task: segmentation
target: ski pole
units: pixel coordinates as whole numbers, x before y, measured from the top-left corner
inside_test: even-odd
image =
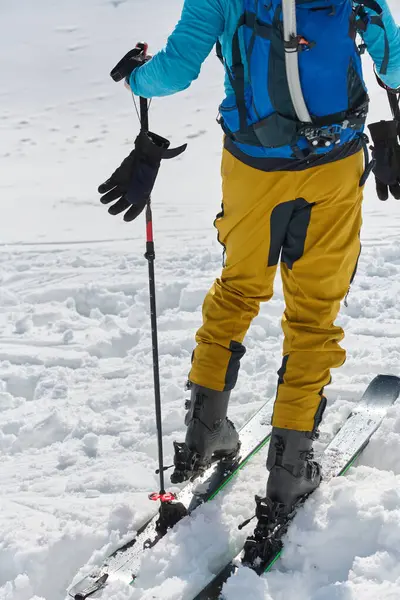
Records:
[[[159,368],[158,339],[156,305],[155,278],[155,271],[154,267],[155,255],[153,232],[153,224],[151,204],[151,196],[148,197],[146,207],[146,250],[145,257],[148,262],[150,307],[152,341],[153,369],[156,420],[158,449],[158,455],[160,482],[160,490],[159,494],[151,494],[152,499],[160,499],[163,503],[165,494],[162,427],[160,383]],[[135,48],[126,54],[111,72],[111,76],[114,81],[120,81],[126,77],[131,71],[132,63],[140,60],[144,62],[146,61],[148,47],[147,43],[142,42],[137,44]],[[139,116],[141,133],[149,133],[149,104],[146,98],[140,96],[140,111]]]
[[[387,91],[387,94],[393,118],[396,122],[397,126],[397,131],[400,138],[400,93],[398,92],[393,92]]]
[[[158,444],[158,454],[160,485],[160,496],[165,496],[163,448],[162,432],[161,398],[160,387],[159,364],[158,341],[157,316],[156,307],[155,274],[154,262],[155,260],[155,250],[153,232],[153,221],[151,205],[151,198],[149,197],[146,208],[146,250],[145,257],[148,262],[149,284],[150,308],[152,342],[153,364],[153,371],[155,402],[156,421]],[[140,118],[141,130],[145,132],[149,131],[148,103],[147,99],[140,97]]]
[[[386,91],[390,107],[394,121],[396,121],[399,135],[400,137],[400,89],[395,90],[390,88],[383,82],[375,71],[376,78],[379,86]]]
[[[400,94],[399,92],[393,92],[387,91],[389,102],[393,117],[396,121],[400,122],[400,108],[399,104]]]
[[[165,472],[163,453],[161,400],[160,383],[156,299],[155,272],[154,264],[155,260],[155,251],[153,231],[153,223],[150,191],[146,200],[146,250],[145,257],[148,262],[150,309],[152,344],[153,371],[156,419],[159,469],[158,469],[160,489],[159,493],[149,494],[149,499],[156,501],[160,500],[159,518],[156,524],[156,530],[158,534],[163,534],[188,513],[184,504],[176,501],[175,494],[165,491],[164,470]],[[178,156],[186,150],[186,144],[174,149],[169,149],[170,141],[149,132],[149,102],[145,97],[140,97],[140,112],[137,111],[135,99],[132,93],[135,106],[139,118],[141,134],[149,141],[158,145],[158,159],[170,159]],[[138,66],[138,61],[142,64],[148,60],[147,53],[148,45],[142,42],[137,44],[135,48],[127,53],[114,68],[110,74],[114,81],[118,82],[129,77],[132,71],[132,65]]]
[[[165,471],[163,454],[162,419],[159,365],[158,338],[156,303],[155,274],[154,264],[155,258],[155,251],[153,231],[153,222],[151,204],[151,197],[149,197],[146,208],[146,250],[145,257],[148,262],[151,327],[152,337],[153,371],[157,436],[158,445],[159,479],[160,490],[158,494],[150,494],[149,499],[154,500],[160,500],[159,518],[156,524],[156,531],[162,535],[182,518],[187,515],[187,508],[180,502],[176,502],[175,494],[165,491],[164,471]],[[149,120],[148,113],[149,107],[147,99],[140,97],[140,115],[141,131],[148,132],[149,128]]]

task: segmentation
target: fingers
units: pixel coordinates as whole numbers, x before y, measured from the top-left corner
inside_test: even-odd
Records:
[[[383,201],[387,201],[389,196],[389,192],[396,200],[400,200],[400,182],[393,184],[388,186],[380,181],[381,180],[376,179],[376,187],[378,198]]]
[[[115,187],[116,183],[114,181],[112,177],[110,177],[110,178],[100,185],[99,185],[98,189],[98,193],[103,194],[104,194],[110,190]]]
[[[388,200],[388,186],[380,181],[381,180],[376,179],[376,189],[378,197],[381,201],[385,201]]]
[[[389,186],[390,192],[395,199],[398,200],[400,199],[400,183],[396,183],[396,184]]]
[[[104,195],[100,198],[100,202],[103,204],[108,204],[118,199],[122,196],[123,193],[118,185],[114,188],[107,192],[108,193]]]
[[[137,218],[141,213],[143,210],[145,206],[145,204],[141,206],[134,205],[133,204],[129,210],[128,210],[124,216],[124,221],[126,222],[130,222]]]
[[[127,209],[130,205],[130,204],[126,199],[125,197],[122,197],[113,205],[108,209],[109,214],[113,215],[114,216],[119,214]]]

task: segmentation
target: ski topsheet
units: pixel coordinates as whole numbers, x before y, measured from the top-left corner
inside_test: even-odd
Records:
[[[214,464],[199,477],[185,486],[177,496],[177,500],[185,505],[189,513],[203,503],[212,500],[247,463],[253,456],[261,450],[269,440],[271,432],[271,422],[274,400],[272,399],[265,403],[243,427],[240,431],[240,438],[241,444],[240,455],[232,465],[221,463]],[[95,596],[113,580],[118,579],[132,584],[139,574],[139,566],[144,551],[154,546],[161,537],[156,531],[157,513],[139,529],[135,537],[108,557],[100,566],[95,568],[83,579],[69,589],[69,594],[76,600],[83,600],[90,596]]]
[[[369,385],[363,396],[352,412],[347,420],[327,447],[319,461],[322,467],[323,484],[334,477],[344,475],[360,455],[381,423],[390,407],[398,398],[400,394],[400,378],[394,376],[378,375]],[[225,567],[195,596],[194,600],[218,600],[223,586],[227,579],[235,573],[239,566],[242,555],[242,551],[234,558],[228,559]],[[282,544],[281,539],[294,516],[296,511],[293,511],[288,520],[283,526],[275,528],[273,536],[269,538],[271,550],[269,558],[254,569],[259,575],[268,572],[279,558],[282,552]]]

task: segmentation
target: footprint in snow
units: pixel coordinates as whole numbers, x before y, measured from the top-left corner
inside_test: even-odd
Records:
[[[200,130],[197,132],[195,132],[187,135],[186,138],[189,139],[194,139],[206,134],[208,132],[205,130]]]

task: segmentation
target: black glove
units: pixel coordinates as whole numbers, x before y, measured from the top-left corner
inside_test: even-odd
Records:
[[[108,180],[99,186],[98,192],[103,195],[100,200],[103,205],[116,201],[107,211],[112,215],[117,215],[126,210],[124,221],[132,221],[143,211],[150,197],[164,153],[170,145],[170,141],[150,132],[141,132],[136,139],[135,148]]]
[[[113,216],[125,211],[124,220],[128,222],[133,220],[142,212],[150,198],[162,160],[176,157],[186,149],[186,144],[178,148],[168,150],[170,143],[167,139],[150,132],[141,131],[135,142],[135,148],[108,180],[99,186],[98,192],[103,195],[100,200],[103,205],[115,202],[107,211]]]
[[[387,200],[390,192],[394,198],[400,199],[400,149],[398,133],[399,124],[394,120],[392,121],[381,121],[370,125],[369,128],[374,146],[372,148],[372,155],[375,162],[373,169],[376,181],[377,194],[380,200]]]

